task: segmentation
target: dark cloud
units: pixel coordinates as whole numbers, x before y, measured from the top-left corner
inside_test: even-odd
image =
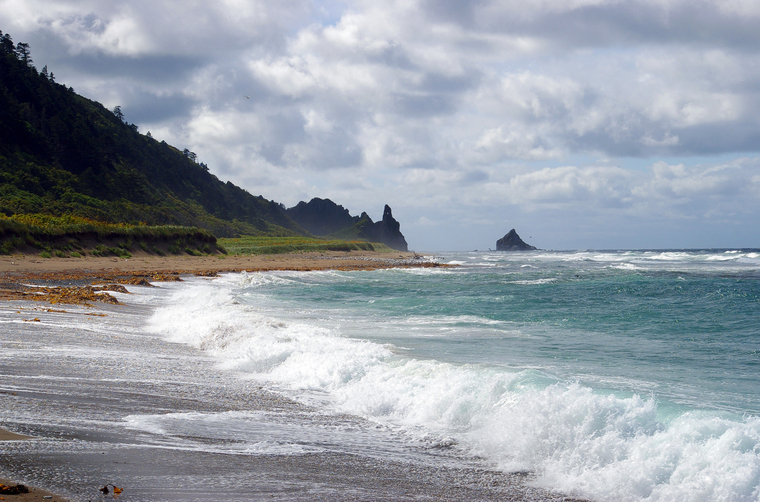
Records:
[[[305,142],[307,135],[304,128],[305,122],[303,116],[294,110],[282,110],[284,111],[266,116],[266,133],[269,138],[285,144],[290,143],[296,143]]]
[[[760,123],[754,122],[709,123],[686,127],[673,127],[666,124],[654,124],[646,122],[644,118],[640,116],[636,118],[627,117],[627,130],[614,133],[603,128],[578,135],[568,133],[564,135],[564,142],[571,151],[579,153],[597,151],[616,157],[697,156],[706,156],[723,155],[729,153],[748,153],[757,152],[760,148]]]
[[[71,70],[83,74],[93,75],[102,78],[112,78],[127,82],[163,84],[173,82],[185,81],[192,76],[193,72],[203,67],[205,62],[200,58],[187,56],[165,55],[149,55],[137,57],[106,55],[98,52],[97,54],[81,54],[63,59],[62,63],[66,64]]]
[[[489,174],[481,170],[475,170],[471,171],[468,171],[462,174],[460,178],[460,182],[466,184],[471,184],[484,182],[489,180],[490,178]]]
[[[674,131],[679,137],[679,145],[670,150],[680,155],[690,155],[694,156],[723,154],[728,153],[742,153],[757,152],[760,148],[760,123],[756,121],[727,124],[708,124],[696,126]]]
[[[538,10],[532,3],[504,2],[496,0],[457,0],[442,1],[424,0],[421,4],[423,12],[433,20],[455,23],[469,30],[540,38],[558,43],[554,49],[562,51],[575,47],[620,46],[639,44],[678,43],[697,43],[728,46],[754,51],[760,42],[760,33],[757,29],[757,19],[735,12],[728,12],[719,3],[706,1],[656,3],[652,2],[611,2],[592,5],[572,6],[556,2]]]
[[[478,9],[488,4],[488,0],[422,0],[421,7],[433,20],[459,24],[469,28],[473,28],[475,24]]]
[[[550,14],[523,25],[522,32],[538,35],[550,39],[559,39],[586,46],[616,46],[667,43],[720,45],[738,47],[757,45],[760,41],[760,34],[756,28],[756,23],[742,16],[726,14],[720,11],[715,3],[693,2],[677,4],[673,8],[640,2],[616,2],[600,6],[588,6],[561,13]],[[521,30],[517,25],[510,27],[516,30]]]
[[[328,135],[322,139],[330,142],[329,144],[322,141],[317,142],[313,156],[314,164],[326,169],[333,168],[349,168],[361,166],[363,162],[364,158],[363,148],[356,142],[352,136],[339,132]]]
[[[191,116],[191,112],[192,108],[195,104],[195,100],[181,94],[159,95],[152,94],[141,90],[138,90],[128,95],[128,99],[122,107],[122,111],[126,120],[137,124],[154,123],[159,123],[171,120],[177,118],[185,119]]]
[[[402,69],[413,69],[417,67],[412,61],[409,55],[402,47],[397,44],[391,44],[379,51],[374,51],[366,55],[368,62],[379,64],[390,67]]]
[[[261,145],[260,154],[270,163],[276,166],[284,166],[283,156],[285,151],[283,144],[270,144],[265,142]]]
[[[402,115],[412,117],[429,117],[441,115],[451,115],[457,108],[455,99],[448,95],[420,94],[394,94],[392,97],[395,111]]]
[[[437,93],[447,93],[458,94],[476,88],[481,81],[482,74],[477,70],[473,70],[463,75],[448,75],[435,72],[428,72],[424,74],[419,88],[428,92]]]
[[[711,182],[705,172],[657,165],[659,158],[681,156],[702,164],[717,156],[756,154],[760,149],[760,9],[750,1],[671,0],[639,2],[612,1],[426,0],[396,2],[284,0],[280,2],[249,0],[235,4],[190,2],[181,6],[145,0],[122,3],[69,0],[0,0],[0,27],[18,42],[30,42],[35,64],[55,73],[57,80],[110,107],[120,104],[127,120],[207,159],[212,172],[228,175],[248,189],[291,204],[294,193],[333,197],[341,203],[355,202],[360,211],[390,203],[399,213],[429,210],[427,225],[443,217],[432,208],[465,206],[483,211],[461,218],[494,218],[492,209],[514,199],[525,202],[526,211],[542,211],[559,219],[558,229],[574,227],[579,217],[597,218],[613,229],[623,211],[641,218],[696,218],[705,197],[711,197],[710,211],[728,215],[757,207],[756,163],[741,171],[724,170],[725,183]],[[649,182],[636,177],[643,172],[613,167],[622,156],[653,167]],[[687,204],[675,194],[686,187],[710,186]],[[604,168],[573,167],[567,158],[584,158],[583,167],[599,162]],[[451,219],[441,224],[459,231],[466,228]],[[750,187],[738,197],[736,187]]]

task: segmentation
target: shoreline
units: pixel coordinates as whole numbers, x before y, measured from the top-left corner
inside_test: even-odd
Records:
[[[42,258],[37,255],[10,255],[0,256],[0,277],[11,278],[18,276],[40,276],[73,273],[84,275],[107,274],[136,274],[169,273],[194,274],[200,272],[225,272],[287,270],[325,270],[329,269],[350,270],[371,270],[381,268],[428,266],[442,266],[412,252],[381,253],[369,251],[297,253],[270,255],[218,255],[196,256],[182,255],[160,256],[143,253],[127,258],[108,257],[54,258]]]
[[[301,454],[231,455],[218,464],[218,453],[145,447],[139,434],[113,430],[78,428],[50,423],[37,428],[19,430],[35,437],[31,437],[5,430],[0,422],[1,475],[14,482],[0,482],[13,487],[20,481],[30,488],[30,494],[5,496],[9,500],[93,500],[103,482],[112,481],[125,487],[124,500],[183,500],[184,494],[211,500],[246,500],[279,497],[294,500],[315,500],[310,491],[318,487],[334,500],[355,500],[350,494],[340,495],[347,486],[367,500],[411,500],[424,497],[445,501],[470,500],[574,501],[579,500],[526,485],[526,473],[503,473],[480,467],[416,464],[410,474],[407,463],[351,453],[327,451]],[[76,307],[65,310],[34,306],[30,300],[54,301],[29,290],[86,288],[108,295],[91,284],[131,279],[168,280],[185,275],[207,276],[222,272],[293,270],[372,270],[383,268],[447,266],[416,259],[413,253],[386,254],[354,252],[220,258],[194,257],[143,257],[128,259],[41,259],[35,256],[0,257],[0,305],[12,306],[7,314],[17,321],[38,321],[27,325],[18,323],[24,338],[8,337],[8,342],[16,345],[28,338],[31,345],[69,344],[79,342],[86,332],[56,330],[53,316],[122,316],[122,323],[137,312],[130,302],[118,305],[89,305],[93,310]],[[81,407],[95,406],[101,416],[119,419],[126,413],[189,412],[213,413],[257,410],[264,413],[296,413],[302,406],[260,388],[246,389],[244,402],[228,383],[215,389],[213,400],[199,399],[185,387],[167,386],[159,392],[144,390],[142,378],[119,380],[119,385],[97,387],[103,377],[115,382],[105,371],[120,372],[116,365],[81,366],[86,374],[48,358],[31,358],[39,375],[54,374],[94,383],[98,398],[77,397],[70,400],[66,387],[50,389],[48,380],[28,381],[16,396],[15,385],[0,393],[16,402],[43,403],[47,413],[56,414]],[[62,449],[37,450],[35,442],[81,440],[95,445],[76,453]],[[129,347],[122,336],[99,338],[104,356]],[[69,485],[56,478],[34,474],[60,464],[76,483]],[[192,369],[169,366],[172,371],[187,371],[189,375],[216,371],[211,363],[200,358]],[[251,493],[212,484],[219,475],[251,487]],[[8,375],[28,373],[25,353],[12,361]],[[153,477],[158,473],[166,482],[163,486],[135,482]],[[172,346],[183,357],[196,355],[193,348]],[[31,486],[43,486],[69,496],[62,496]],[[124,356],[110,356],[130,368]],[[39,318],[27,319],[29,305]],[[172,365],[173,358],[161,358],[161,364]],[[172,373],[179,382],[184,378]]]
[[[184,255],[158,256],[145,253],[128,258],[104,257],[58,258],[41,258],[36,255],[22,255],[0,256],[0,301],[17,300],[46,301],[51,304],[72,303],[87,305],[92,301],[115,303],[120,303],[105,291],[124,291],[117,286],[126,284],[150,286],[152,282],[182,281],[182,276],[195,276],[214,277],[221,273],[283,271],[314,271],[329,270],[352,271],[394,268],[407,268],[448,267],[411,252],[380,253],[369,251],[337,252],[298,253],[269,255],[236,255],[190,256]],[[92,288],[97,284],[108,286]]]
[[[0,488],[0,497],[4,500],[11,500],[21,502],[26,502],[42,500],[49,500],[53,501],[66,502],[68,499],[48,491],[22,484],[29,492],[24,493],[5,493]],[[34,437],[15,433],[0,426],[0,444],[7,441],[22,441],[35,439]],[[0,477],[0,486],[11,488],[10,492],[14,491],[12,489],[20,484],[16,481]],[[1,497],[4,495],[8,495],[10,498]]]
[[[231,256],[222,255],[198,257],[194,256],[170,256],[138,255],[127,259],[114,257],[44,258],[34,255],[20,255],[0,256],[0,284],[0,302],[15,300],[35,300],[50,303],[86,303],[81,297],[71,299],[52,299],[50,294],[41,294],[37,291],[29,292],[21,283],[40,283],[50,285],[58,290],[63,283],[76,283],[81,290],[82,285],[102,282],[129,283],[130,279],[141,278],[151,281],[181,280],[181,275],[200,275],[211,276],[227,272],[253,272],[283,270],[371,270],[383,268],[439,265],[417,259],[417,255],[408,252],[384,253],[361,251],[271,255]],[[6,499],[1,491],[0,498],[22,502],[48,500],[66,502],[67,498],[45,490],[22,484],[28,489],[28,493],[9,493]],[[33,440],[35,437],[15,433],[0,426],[0,442]],[[0,485],[16,487],[20,482],[0,477]],[[103,298],[114,298],[106,293],[102,293]]]

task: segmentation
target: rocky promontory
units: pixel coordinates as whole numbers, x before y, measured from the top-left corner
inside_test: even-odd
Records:
[[[408,251],[408,245],[403,235],[400,231],[400,223],[393,218],[391,208],[385,204],[382,220],[375,223],[365,211],[359,216],[351,216],[346,208],[328,199],[313,198],[310,202],[301,202],[296,206],[286,210],[286,214],[298,224],[316,236],[330,236],[342,239],[365,239],[371,242],[380,242],[395,250]]]
[[[386,203],[382,220],[378,222],[373,222],[366,213],[362,213],[361,217],[360,224],[363,222],[359,236],[374,242],[380,242],[385,244],[391,248],[402,251],[408,251],[408,245],[403,235],[400,231],[400,223],[393,218],[391,209]]]
[[[537,250],[537,248],[524,242],[519,236],[513,228],[502,238],[497,241],[496,247],[497,251],[524,251]]]

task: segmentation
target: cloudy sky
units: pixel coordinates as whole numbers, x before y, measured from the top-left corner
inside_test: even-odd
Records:
[[[120,105],[127,121],[171,144],[194,151],[219,178],[289,206],[314,197],[330,198],[356,214],[366,210],[376,221],[389,203],[412,249],[420,251],[487,249],[512,228],[533,245],[551,249],[617,248],[760,247],[760,3],[756,0],[531,0],[215,0],[0,0],[0,28],[17,42],[29,42],[36,67],[48,66],[58,81],[110,108]]]

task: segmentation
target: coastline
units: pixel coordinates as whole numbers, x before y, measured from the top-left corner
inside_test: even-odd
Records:
[[[49,500],[53,501],[66,502],[66,498],[57,495],[51,492],[24,485],[28,492],[22,493],[5,494],[2,489],[0,492],[0,497],[4,500],[11,500],[21,502],[26,502],[42,500]],[[21,441],[34,439],[33,437],[15,433],[0,427],[0,444],[7,441]],[[11,488],[15,487],[20,484],[10,479],[0,478],[0,486],[10,487]],[[3,496],[7,494],[7,498]]]
[[[5,500],[90,500],[104,482],[129,477],[145,480],[156,474],[185,483],[197,475],[199,487],[159,486],[128,484],[120,499],[182,500],[185,496],[211,500],[217,495],[212,478],[202,478],[219,467],[216,453],[198,453],[142,447],[132,434],[72,429],[52,423],[21,430],[34,438],[0,429],[0,469],[10,486],[26,481],[70,496],[61,496],[30,487],[30,494],[8,496]],[[220,476],[238,480],[241,473],[255,473],[250,494],[220,491],[218,501],[281,497],[292,500],[322,500],[321,495],[335,497],[335,486],[353,487],[363,500],[408,500],[431,497],[441,501],[472,500],[572,501],[576,499],[530,487],[526,473],[507,474],[478,467],[416,466],[410,473],[407,464],[343,453],[328,452],[299,455],[227,456]],[[121,311],[125,316],[117,325],[144,307],[135,307],[128,301],[120,305],[96,304],[64,310],[36,307],[21,287],[25,283],[62,287],[68,284],[80,285],[148,277],[150,281],[170,280],[170,276],[206,276],[224,272],[284,270],[371,270],[380,268],[440,266],[417,258],[411,253],[386,254],[355,252],[243,257],[138,257],[127,260],[110,258],[62,259],[43,259],[33,256],[0,258],[0,303],[16,321],[30,321],[24,311],[33,310],[37,323],[17,323],[25,338],[45,337],[45,344],[70,343],[88,334],[71,332],[67,343],[62,332],[51,330],[55,316],[101,316],[113,319]],[[213,401],[199,400],[179,387],[157,393],[144,393],[141,382],[124,380],[117,385],[118,389],[101,389],[98,398],[76,398],[76,403],[65,396],[69,389],[47,390],[47,383],[26,383],[17,397],[12,387],[0,391],[21,407],[38,402],[53,414],[82,406],[98,408],[98,413],[121,420],[126,412],[118,400],[134,396],[152,400],[141,413],[155,409],[214,412],[260,410],[265,414],[275,410],[300,410],[299,406],[262,389],[249,389],[248,401],[242,404],[231,390],[214,395]],[[49,442],[57,448],[71,441],[93,441],[96,449],[80,453],[19,448],[27,440]],[[52,359],[38,366],[17,360],[8,373],[47,375],[49,370],[62,367]],[[59,466],[79,481],[76,487],[38,473]],[[104,338],[104,354],[127,348],[121,340]],[[310,487],[291,492],[290,482],[302,487],[328,486],[326,494],[309,494]],[[85,380],[100,381],[104,367],[91,369]],[[215,370],[205,361],[191,370],[206,373]],[[175,350],[195,358],[193,349],[177,346]],[[355,500],[348,492],[335,500]],[[119,473],[123,478],[102,473]]]
[[[69,274],[75,273],[84,275],[107,274],[173,273],[190,274],[207,271],[222,272],[285,270],[321,270],[330,269],[355,270],[410,266],[437,266],[411,252],[380,253],[369,251],[336,252],[298,253],[271,255],[217,255],[199,256],[179,255],[161,256],[145,254],[136,254],[130,258],[104,257],[60,258],[42,258],[36,255],[12,255],[0,256],[0,276],[10,278],[19,276]]]
[[[380,253],[369,251],[351,251],[345,252],[296,253],[272,255],[234,255],[191,256],[185,255],[160,256],[143,253],[129,258],[103,257],[59,258],[42,258],[36,255],[22,255],[0,256],[0,300],[22,299],[58,303],[71,303],[86,304],[90,301],[118,302],[108,293],[95,294],[104,290],[115,290],[113,284],[147,285],[151,282],[182,281],[182,276],[197,276],[214,277],[220,273],[241,272],[338,270],[347,271],[407,267],[447,267],[411,252]],[[93,284],[112,284],[105,287],[92,289]]]
[[[175,280],[170,276],[195,275],[212,275],[225,272],[291,270],[371,270],[379,268],[418,266],[431,266],[430,262],[415,260],[417,254],[406,252],[382,253],[362,251],[270,255],[232,256],[221,255],[211,256],[158,256],[145,254],[126,259],[113,257],[57,258],[44,258],[34,255],[20,255],[0,256],[0,283],[0,301],[37,299],[51,303],[70,303],[66,302],[50,302],[49,297],[29,298],[18,284],[23,282],[44,283],[55,286],[74,281],[79,284],[88,284],[100,282],[127,282],[125,278],[145,277],[151,280]],[[26,502],[37,500],[67,501],[68,499],[48,491],[25,485],[29,492],[9,494],[7,500]],[[15,433],[0,426],[0,442],[31,440],[35,437]],[[0,478],[0,485],[14,487],[19,483],[15,480]]]

